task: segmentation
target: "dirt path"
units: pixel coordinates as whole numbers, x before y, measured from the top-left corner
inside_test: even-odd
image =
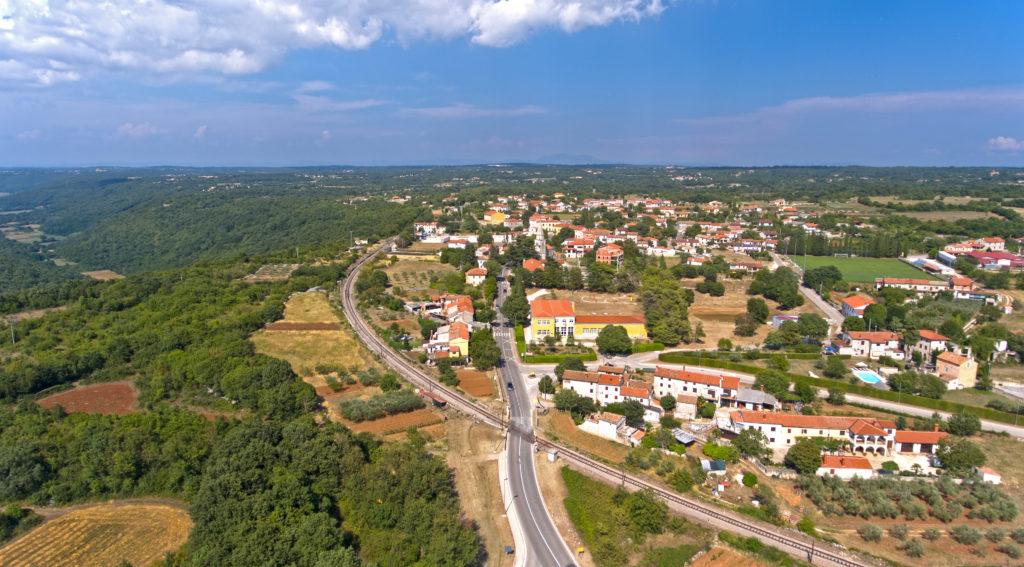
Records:
[[[486,564],[496,567],[513,565],[513,557],[504,553],[504,545],[514,545],[511,531],[503,507],[500,480],[498,476],[498,458],[502,443],[499,431],[466,418],[451,418],[447,423],[447,434],[448,446],[447,463],[455,470],[455,483],[465,518],[476,522],[487,553]]]

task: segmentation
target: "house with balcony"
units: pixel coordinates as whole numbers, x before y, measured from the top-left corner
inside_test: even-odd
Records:
[[[905,360],[905,354],[902,349],[900,339],[896,333],[888,331],[848,331],[843,333],[843,340],[851,347],[853,356],[876,360],[883,356],[887,356],[897,360]]]

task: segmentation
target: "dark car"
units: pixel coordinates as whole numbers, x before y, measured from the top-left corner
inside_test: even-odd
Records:
[[[506,385],[507,389],[509,390],[513,390],[513,383],[511,382],[507,382]]]

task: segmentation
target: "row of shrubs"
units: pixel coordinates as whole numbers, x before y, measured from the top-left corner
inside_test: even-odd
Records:
[[[804,383],[820,388],[840,390],[844,392],[890,401],[899,401],[906,404],[954,413],[968,412],[980,418],[1009,423],[1014,423],[1014,415],[997,409],[977,407],[944,400],[940,400],[904,393],[900,396],[897,392],[876,389],[872,387],[853,384],[843,381],[824,378],[812,378],[808,376],[789,373],[790,378],[794,384]],[[659,355],[659,360],[669,363],[690,364],[732,370],[752,374],[756,374],[766,369],[761,367],[705,358],[700,359],[685,353],[672,352]]]
[[[373,420],[381,418],[387,415],[392,415],[420,409],[425,406],[423,400],[413,392],[408,390],[398,390],[376,395],[367,400],[357,399],[343,401],[339,405],[339,411],[343,418],[351,421],[358,422]]]
[[[976,528],[965,525],[959,525],[949,530],[948,535],[959,544],[973,546],[980,542],[983,537],[995,544],[999,544],[996,550],[1007,555],[1012,558],[1019,559],[1024,555],[1019,547],[1013,543],[1004,540],[1008,537],[1019,544],[1024,544],[1024,528],[1018,528],[1009,533],[1006,529],[999,527],[989,528],[984,534]],[[916,537],[908,539],[910,529],[904,524],[898,524],[890,527],[888,531],[890,536],[904,542],[897,547],[912,557],[921,557],[924,553],[924,544]],[[865,541],[875,543],[881,541],[884,533],[880,527],[872,524],[866,524],[859,527],[857,531],[859,536]],[[922,532],[920,538],[932,542],[939,540],[942,536],[942,531],[936,528],[928,528]]]
[[[978,481],[966,481],[958,485],[948,477],[942,477],[933,483],[922,480],[905,481],[889,478],[855,479],[845,481],[837,477],[825,477],[805,475],[797,481],[807,497],[827,516],[858,516],[866,520],[875,517],[894,519],[901,515],[908,521],[925,518],[929,515],[945,523],[949,523],[961,517],[966,509],[968,519],[983,519],[991,523],[997,521],[1010,522],[1018,516],[1017,506],[1008,496],[992,484]]]

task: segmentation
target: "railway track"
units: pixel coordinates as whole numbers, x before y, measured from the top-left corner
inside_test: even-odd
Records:
[[[381,361],[412,384],[444,398],[449,406],[477,420],[513,434],[530,437],[541,448],[556,450],[561,458],[579,467],[612,480],[618,479],[626,487],[638,490],[649,489],[667,502],[688,511],[690,516],[705,523],[727,528],[735,532],[777,544],[784,550],[804,560],[843,567],[870,567],[877,564],[834,551],[829,544],[820,544],[808,536],[799,535],[743,517],[665,489],[602,463],[579,452],[549,440],[501,417],[478,405],[457,392],[435,381],[405,357],[391,349],[373,330],[362,317],[355,306],[354,285],[358,271],[378,254],[381,249],[366,255],[350,268],[348,275],[339,285],[343,312],[352,329],[369,348],[380,356]]]

